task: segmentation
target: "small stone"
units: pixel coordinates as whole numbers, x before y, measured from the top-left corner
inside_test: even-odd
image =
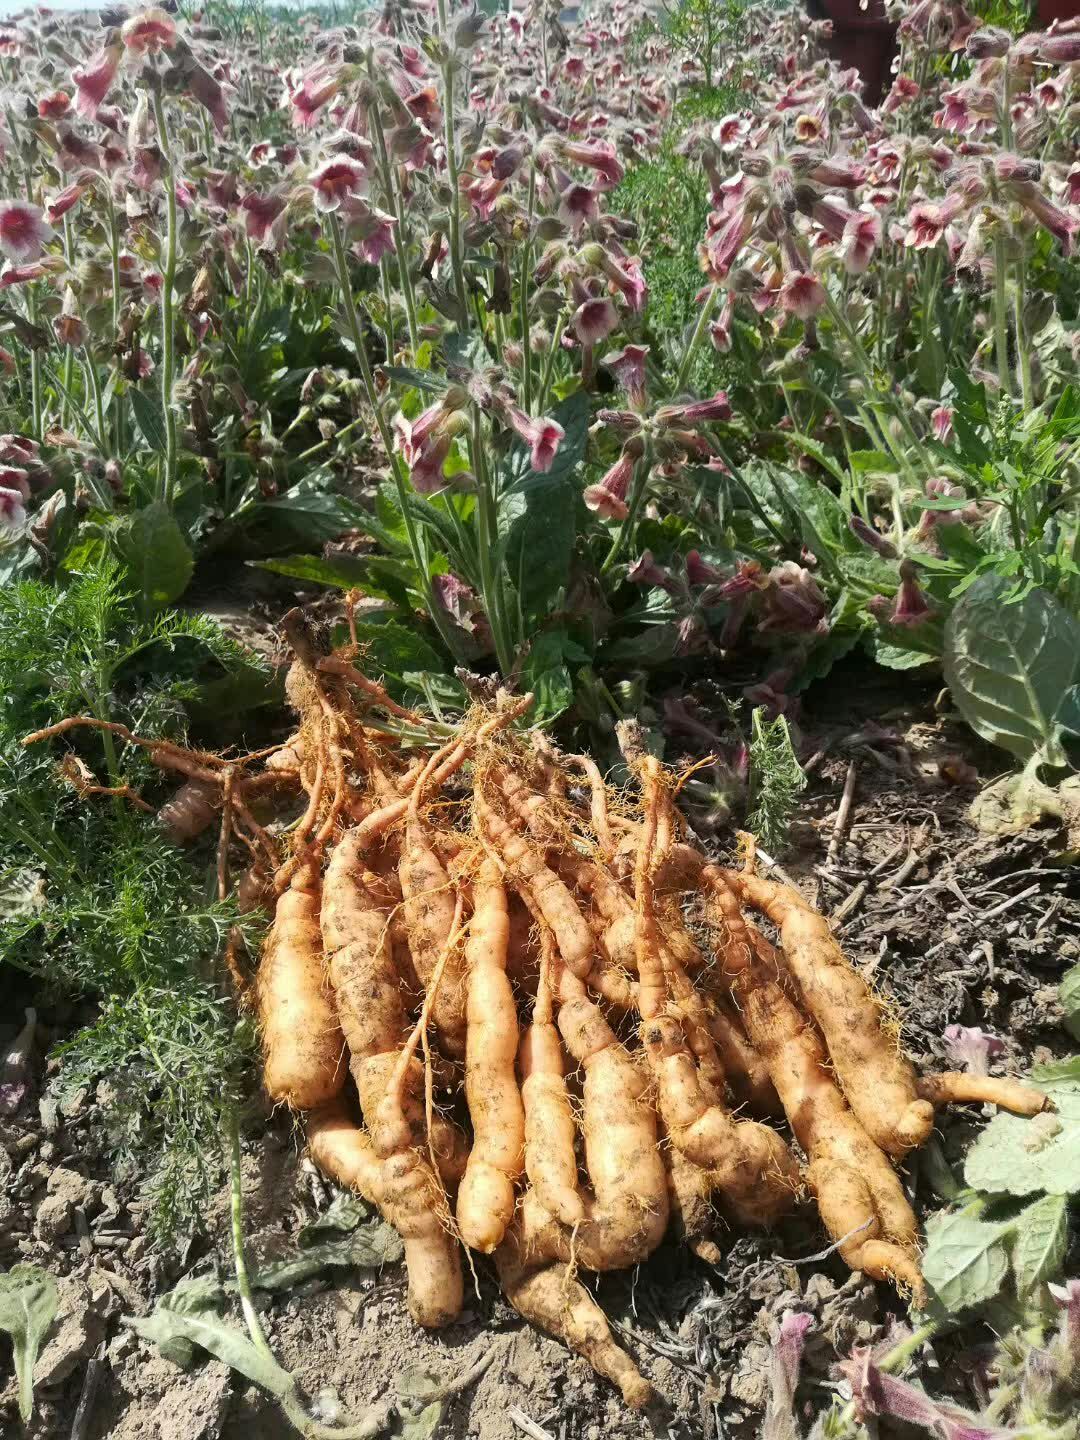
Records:
[[[54,1162],[60,1152],[57,1144],[50,1140],[46,1140],[42,1142],[39,1150],[39,1154],[42,1160],[46,1162]]]
[[[126,1251],[126,1259],[129,1264],[133,1264],[144,1257],[150,1246],[150,1239],[145,1235],[136,1235],[130,1242]]]
[[[49,1195],[58,1195],[66,1197],[72,1205],[85,1206],[93,1197],[96,1186],[76,1171],[66,1167],[55,1167],[49,1176],[47,1183],[47,1191]]]
[[[70,1199],[63,1194],[47,1196],[38,1207],[35,1216],[35,1226],[38,1236],[44,1241],[56,1240],[68,1233],[72,1223],[74,1207]]]
[[[39,1114],[42,1127],[46,1135],[55,1135],[59,1129],[59,1107],[55,1098],[48,1096],[43,1096],[39,1101]]]
[[[120,1097],[117,1087],[109,1079],[103,1079],[98,1082],[95,1092],[95,1098],[97,1103],[104,1111],[116,1106]]]
[[[77,1366],[95,1350],[104,1337],[104,1322],[92,1307],[90,1290],[85,1281],[69,1276],[58,1280],[58,1311],[49,1339],[38,1359],[34,1371],[34,1385],[46,1388],[60,1384],[70,1376]]]
[[[86,1106],[89,1091],[84,1087],[64,1095],[59,1104],[60,1114],[67,1119],[74,1119],[80,1115]]]
[[[136,1345],[136,1337],[131,1331],[124,1329],[109,1343],[106,1354],[110,1367],[115,1371],[119,1362],[127,1355],[133,1351]]]

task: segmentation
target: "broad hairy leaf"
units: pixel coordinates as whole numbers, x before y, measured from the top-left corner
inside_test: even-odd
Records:
[[[1061,1195],[1047,1195],[1026,1208],[1015,1220],[1015,1235],[1012,1252],[1012,1260],[1018,1294],[1025,1295],[1041,1283],[1056,1278],[1063,1262],[1068,1240],[1068,1197]]]
[[[548,613],[568,584],[580,505],[580,486],[575,473],[584,454],[587,436],[588,406],[585,395],[575,394],[555,407],[553,416],[566,432],[549,472],[540,475],[530,469],[526,448],[518,445],[510,454],[505,469],[499,517],[500,554],[511,582],[516,586],[525,616],[534,620]]]
[[[295,1388],[293,1376],[264,1352],[256,1347],[246,1333],[210,1312],[187,1313],[159,1305],[148,1318],[125,1317],[125,1323],[141,1337],[154,1343],[167,1355],[174,1354],[177,1340],[202,1349],[281,1400],[291,1396]]]
[[[53,1321],[58,1307],[58,1295],[55,1280],[48,1272],[33,1264],[17,1264],[0,1276],[0,1329],[11,1337],[18,1392],[19,1413],[24,1424],[29,1422],[33,1409],[33,1371],[41,1342]]]
[[[543,632],[536,637],[520,668],[520,681],[523,689],[530,691],[536,696],[531,717],[537,722],[554,719],[573,703],[574,693],[572,678],[567,663],[567,659],[580,663],[589,658],[562,628]]]
[[[391,620],[379,624],[363,623],[357,625],[357,637],[365,667],[369,672],[391,677],[400,682],[409,671],[441,669],[440,657],[416,630]]]
[[[385,1222],[377,1221],[341,1238],[308,1245],[296,1257],[263,1263],[252,1276],[252,1285],[258,1289],[270,1291],[288,1290],[329,1268],[339,1267],[360,1268],[377,1268],[400,1259],[403,1254],[403,1244],[397,1232]]]
[[[923,1277],[934,1296],[948,1312],[955,1313],[987,1301],[996,1295],[1006,1277],[1008,1262],[1005,1240],[1007,1228],[963,1213],[945,1214],[939,1212],[929,1219],[926,1226],[926,1245],[922,1260]]]
[[[1043,1078],[1034,1073],[1031,1079],[1053,1099],[1055,1110],[1028,1119],[1000,1112],[984,1129],[966,1155],[964,1174],[968,1185],[983,1192],[1021,1196],[1043,1192],[1053,1195],[1080,1194],[1080,1078]]]
[[[1059,994],[1059,1002],[1062,1008],[1065,1028],[1073,1038],[1080,1039],[1080,963],[1068,970],[1060,983]]]
[[[366,513],[352,502],[319,486],[318,481],[313,479],[301,482],[292,489],[270,500],[260,503],[251,514],[252,521],[260,526],[264,524],[295,541],[306,544],[322,544],[352,529],[368,530]]]
[[[127,392],[130,399],[135,422],[146,444],[151,449],[164,454],[166,448],[166,430],[160,403],[158,397],[135,387],[130,387]]]
[[[1049,594],[1036,588],[1014,604],[1003,603],[1009,582],[995,575],[985,575],[975,582],[953,609],[946,626],[943,671],[954,702],[965,720],[979,735],[1025,761],[1037,756],[1041,762],[1059,766],[1065,763],[1057,714],[1080,666],[1080,624]]]
[[[114,543],[134,583],[145,600],[152,607],[165,606],[179,598],[187,587],[194,569],[194,557],[185,537],[173,514],[163,502],[155,501],[119,521],[113,532]]]

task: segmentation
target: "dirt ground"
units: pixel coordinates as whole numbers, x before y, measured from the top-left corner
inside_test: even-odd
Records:
[[[635,1417],[585,1362],[524,1325],[499,1297],[490,1267],[478,1262],[475,1289],[459,1322],[437,1336],[421,1333],[405,1314],[403,1270],[332,1272],[291,1292],[259,1298],[271,1345],[326,1415],[345,1423],[394,1391],[400,1373],[418,1364],[451,1381],[492,1352],[487,1368],[450,1398],[438,1434],[460,1440],[520,1440],[522,1415],[554,1440],[634,1440],[638,1436],[749,1437],[759,1431],[772,1337],[782,1311],[797,1307],[815,1315],[799,1398],[808,1416],[829,1402],[833,1361],[904,1320],[904,1306],[889,1290],[846,1273],[808,1209],[767,1235],[728,1233],[717,1269],[668,1244],[636,1272],[604,1278],[597,1293],[623,1342],[665,1400],[655,1413]],[[1015,1073],[1069,1049],[1056,1001],[1056,981],[1080,956],[1080,891],[1048,828],[1003,840],[982,836],[965,819],[974,790],[1004,769],[1001,758],[972,744],[970,734],[935,711],[933,689],[906,676],[903,690],[856,669],[838,671],[810,697],[800,720],[812,776],[783,866],[833,916],[846,951],[869,973],[902,1020],[904,1045],[922,1069],[940,1065],[947,1024],[980,1025],[1007,1042],[1001,1070]],[[67,1097],[51,1061],[31,1101],[0,1127],[0,1266],[31,1259],[60,1276],[61,1312],[36,1366],[38,1409],[29,1434],[39,1440],[263,1440],[295,1433],[270,1399],[215,1360],[181,1371],[124,1327],[121,1316],[147,1314],[156,1297],[182,1277],[229,1264],[225,1196],[208,1217],[213,1238],[193,1241],[176,1254],[157,1253],[144,1235],[138,1175],[114,1175],[109,1159],[110,1081]],[[286,1121],[277,1120],[245,1143],[245,1220],[254,1261],[293,1252],[297,1229],[329,1202]],[[914,1376],[971,1404],[958,1354],[978,1338],[961,1333],[924,1352]],[[0,1340],[0,1434],[19,1436],[6,1342]],[[979,1116],[970,1109],[942,1119],[942,1151],[959,1155]],[[926,1161],[916,1156],[907,1175],[920,1214],[937,1207]],[[852,766],[855,790],[846,831],[828,859],[838,806]],[[72,1015],[43,1014],[58,1039]],[[711,713],[716,696],[700,694],[701,713]],[[700,754],[701,744],[687,737],[685,754]],[[84,1391],[90,1404],[72,1429]]]

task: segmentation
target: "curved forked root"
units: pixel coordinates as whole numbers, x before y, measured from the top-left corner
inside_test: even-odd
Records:
[[[952,1103],[982,1103],[991,1104],[1020,1116],[1032,1117],[1053,1106],[1050,1098],[1034,1087],[1013,1079],[982,1076],[960,1072],[943,1072],[938,1074],[922,1077],[917,1082],[919,1096],[936,1107]]]
[[[614,1341],[604,1313],[580,1283],[575,1279],[568,1264],[557,1263],[543,1269],[529,1271],[522,1268],[511,1236],[495,1253],[500,1283],[509,1301],[523,1317],[583,1356],[597,1372],[617,1384],[626,1403],[633,1409],[642,1409],[655,1398],[655,1392],[628,1355]]]

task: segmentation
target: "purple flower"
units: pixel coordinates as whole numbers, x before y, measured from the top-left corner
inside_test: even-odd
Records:
[[[799,1440],[799,1430],[793,1410],[806,1334],[813,1324],[813,1317],[808,1313],[784,1311],[778,1333],[774,1338],[769,1372],[770,1392],[761,1431],[762,1440]]]
[[[1048,1283],[1048,1289],[1055,1302],[1064,1310],[1057,1344],[1062,1352],[1062,1371],[1069,1380],[1073,1380],[1080,1371],[1080,1279],[1070,1279],[1062,1285]]]
[[[612,371],[617,381],[626,392],[631,405],[638,410],[642,410],[646,403],[646,385],[645,362],[650,347],[636,344],[628,344],[621,350],[610,353],[603,360],[603,365]]]
[[[634,564],[630,566],[627,572],[627,578],[631,583],[662,588],[670,591],[675,585],[670,574],[656,563],[651,550],[645,550]]]
[[[724,578],[721,572],[703,560],[698,550],[694,549],[687,553],[685,564],[688,584],[692,587],[720,584]]]
[[[18,264],[25,264],[38,259],[44,246],[53,235],[53,230],[45,221],[41,207],[22,200],[0,201],[0,251]]]
[[[978,1028],[954,1024],[947,1027],[942,1034],[947,1056],[951,1064],[972,1074],[984,1076],[989,1073],[989,1061],[1003,1053],[1006,1048],[1002,1040]]]
[[[944,1440],[1000,1440],[1017,1432],[986,1424],[958,1407],[934,1400],[912,1383],[884,1373],[875,1362],[871,1350],[855,1350],[851,1359],[840,1363],[837,1368],[850,1384],[857,1414],[860,1419],[875,1416],[890,1416],[930,1432]]]
[[[816,581],[809,571],[792,561],[785,561],[770,570],[764,593],[764,613],[759,625],[760,632],[818,632],[824,629],[827,603]]]
[[[627,518],[629,512],[626,499],[635,464],[635,458],[629,446],[624,448],[618,459],[596,484],[586,487],[583,497],[586,507],[604,519],[621,521]]]
[[[900,567],[901,583],[889,624],[914,628],[926,622],[936,613],[927,600],[917,581],[917,569],[911,561],[903,561]]]
[[[858,515],[852,515],[849,519],[849,529],[859,540],[884,558],[891,559],[896,557],[897,552],[893,544]]]
[[[512,430],[530,447],[530,462],[533,470],[540,474],[549,472],[565,432],[558,423],[547,417],[531,418],[516,406],[506,406],[505,417]]]

